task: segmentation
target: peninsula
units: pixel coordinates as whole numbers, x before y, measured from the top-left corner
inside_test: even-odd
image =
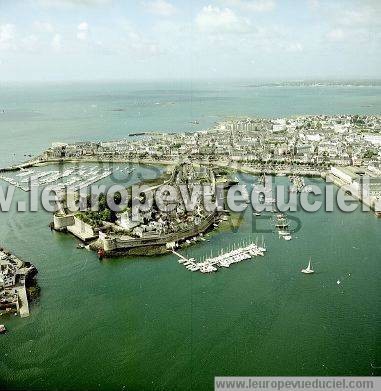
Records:
[[[206,231],[215,228],[228,212],[223,206],[219,209],[207,210],[200,196],[196,200],[191,211],[187,208],[181,194],[180,186],[191,194],[195,186],[208,186],[208,194],[212,203],[216,203],[217,194],[216,189],[218,185],[223,190],[235,183],[219,170],[215,170],[188,162],[184,162],[173,167],[170,173],[156,180],[157,184],[149,187],[136,196],[138,199],[147,198],[149,193],[154,190],[163,192],[162,200],[166,205],[159,205],[157,198],[153,198],[149,208],[139,213],[133,211],[131,198],[125,207],[118,213],[109,208],[105,193],[100,195],[96,211],[92,210],[89,204],[87,209],[78,213],[72,213],[68,210],[65,200],[61,200],[59,211],[54,214],[53,228],[57,231],[70,232],[84,242],[89,243],[89,249],[97,250],[100,257],[118,255],[155,255],[164,253],[173,248],[201,239]],[[168,187],[176,191],[177,195],[173,199],[166,193]],[[120,203],[120,193],[116,193],[114,202]],[[143,181],[140,185],[147,183]]]

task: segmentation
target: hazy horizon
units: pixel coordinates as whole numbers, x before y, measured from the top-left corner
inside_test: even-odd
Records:
[[[230,83],[243,83],[242,87],[260,87],[260,84],[269,85],[300,83],[310,84],[315,83],[328,83],[336,83],[337,85],[356,82],[365,83],[368,87],[377,86],[381,86],[381,77],[376,78],[362,77],[356,77],[336,78],[332,77],[322,78],[265,78],[257,79],[253,78],[223,77],[218,78],[198,77],[193,78],[149,78],[145,79],[133,78],[107,78],[59,79],[43,80],[45,79],[11,80],[0,80],[0,85],[17,85],[40,84],[52,85],[55,84],[63,84],[114,83],[190,83],[205,82],[209,84],[221,82]],[[361,87],[361,83],[357,86]]]

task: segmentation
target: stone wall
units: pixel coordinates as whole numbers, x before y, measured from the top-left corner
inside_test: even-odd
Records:
[[[73,215],[64,215],[54,214],[53,221],[55,231],[56,230],[62,230],[67,228],[67,227],[75,224],[74,217]]]
[[[74,217],[74,224],[67,227],[67,230],[74,235],[83,241],[86,241],[94,239],[98,237],[98,233],[94,231],[94,230],[91,225],[88,224],[76,217]]]
[[[201,224],[195,226],[190,229],[181,231],[174,233],[163,235],[156,238],[140,238],[124,240],[120,238],[116,237],[112,237],[100,235],[100,239],[104,250],[108,252],[116,250],[127,249],[135,247],[151,246],[164,245],[169,242],[174,242],[186,239],[197,235],[205,231],[214,223],[217,215],[213,213],[203,220]]]

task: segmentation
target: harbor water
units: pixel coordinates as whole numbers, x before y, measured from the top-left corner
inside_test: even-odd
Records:
[[[239,225],[220,228],[206,236],[206,241],[201,241],[179,251],[188,258],[202,259],[232,246],[264,237],[267,248],[266,255],[237,263],[212,274],[192,273],[179,264],[174,253],[158,257],[141,257],[98,260],[95,253],[77,249],[77,241],[72,236],[50,231],[51,214],[46,212],[0,213],[0,243],[37,267],[41,294],[38,302],[30,304],[30,318],[0,317],[10,332],[0,337],[0,389],[44,389],[213,390],[214,376],[247,375],[381,375],[380,329],[381,315],[380,288],[381,221],[372,214],[358,210],[352,213],[341,212],[335,207],[335,211],[310,213],[302,211],[287,214],[291,222],[299,228],[290,241],[281,240],[274,227],[274,215],[268,212],[255,217],[250,209],[246,210]],[[375,114],[381,107],[380,91],[376,88],[325,87],[244,89],[240,84],[195,86],[167,83],[155,87],[138,84],[72,86],[1,86],[0,105],[6,112],[0,114],[0,159],[3,165],[40,151],[54,141],[116,139],[138,130],[191,130],[205,127],[229,114],[240,114],[277,117],[288,115],[322,113],[354,113]],[[154,169],[136,166],[131,182],[157,175]],[[311,276],[299,272],[307,266],[310,256],[315,272]],[[17,189],[14,201],[27,200],[29,194]],[[239,175],[241,183],[252,183],[256,179],[248,175]],[[323,180],[306,179],[306,184],[315,183],[324,189]],[[276,183],[287,183],[287,177],[276,177]],[[194,120],[200,121],[198,125],[189,124]]]

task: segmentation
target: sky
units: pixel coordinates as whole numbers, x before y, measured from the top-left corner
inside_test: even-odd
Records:
[[[107,0],[0,0],[0,81],[108,80],[197,79],[262,79],[285,80],[351,78],[373,79],[381,77],[381,0],[137,0],[133,1]]]

